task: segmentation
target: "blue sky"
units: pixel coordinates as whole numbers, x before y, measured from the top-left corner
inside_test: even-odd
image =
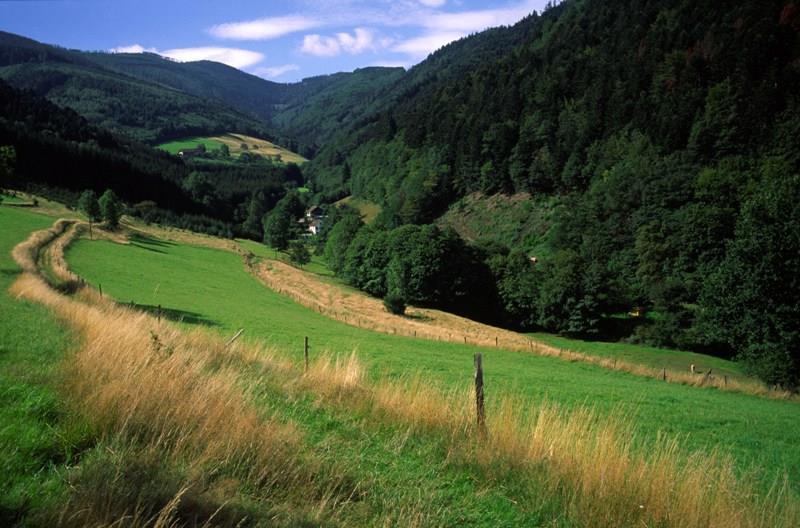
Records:
[[[412,67],[445,43],[490,27],[513,24],[534,10],[542,10],[547,0],[371,0],[324,0],[244,1],[124,0],[0,0],[0,29],[48,43],[81,50],[153,51],[180,61],[208,59],[222,62],[270,80],[292,82],[307,77],[375,65]]]

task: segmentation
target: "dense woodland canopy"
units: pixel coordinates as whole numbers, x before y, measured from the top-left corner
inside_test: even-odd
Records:
[[[630,338],[656,344],[738,354],[758,374],[773,383],[795,384],[798,378],[800,349],[798,184],[800,164],[800,9],[791,2],[585,1],[564,3],[509,28],[495,30],[496,38],[467,39],[444,48],[427,61],[444,64],[441,77],[407,76],[403,93],[379,112],[326,145],[308,170],[317,191],[332,197],[353,193],[382,204],[382,227],[433,222],[452,202],[473,191],[557,196],[561,203],[550,235],[551,257],[535,267],[508,248],[489,248],[489,253],[473,260],[473,277],[492,270],[495,293],[511,324],[585,335],[612,335],[616,316],[635,309],[649,313]],[[458,68],[466,50],[484,60],[468,71]],[[359,231],[352,246],[361,248],[380,243],[381,233],[372,243]],[[442,266],[471,261],[460,254]],[[350,276],[351,282],[362,287],[365,279]],[[425,300],[438,301],[438,293]]]
[[[16,181],[72,191],[114,189],[136,215],[230,236],[237,233],[297,251],[297,216],[309,202],[328,204],[349,194],[381,204],[381,216],[368,226],[351,209],[330,207],[316,244],[336,274],[370,294],[403,303],[437,306],[506,326],[702,350],[740,358],[751,371],[771,383],[797,387],[800,377],[800,33],[800,6],[792,1],[570,0],[507,27],[494,29],[453,42],[410,70],[371,68],[281,86],[211,63],[178,64],[152,55],[110,55],[67,51],[6,34],[0,40],[0,75],[16,88],[0,83],[0,143],[16,146]],[[496,238],[469,242],[436,223],[442,212],[473,193],[529,193],[534,204],[546,200],[553,212],[541,258],[535,264],[523,249]],[[314,160],[302,168],[272,164],[264,160],[177,159],[137,141],[232,131],[281,140]],[[145,96],[152,112],[134,112]],[[304,183],[313,193],[301,195],[291,191]]]

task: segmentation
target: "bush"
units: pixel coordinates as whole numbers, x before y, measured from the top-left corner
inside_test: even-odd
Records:
[[[383,303],[387,311],[393,314],[398,315],[404,315],[406,308],[406,299],[400,294],[396,292],[389,292],[385,297]]]

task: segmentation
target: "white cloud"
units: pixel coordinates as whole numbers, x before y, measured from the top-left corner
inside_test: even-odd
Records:
[[[123,46],[112,48],[109,51],[112,53],[143,53],[147,52],[152,53],[157,53],[157,50],[154,48],[145,48],[138,44],[134,44],[129,46]]]
[[[323,25],[321,21],[301,15],[291,15],[289,16],[261,18],[253,20],[215,25],[209,29],[210,33],[218,38],[238,40],[264,40],[277,38],[295,32],[311,29]]]
[[[345,32],[337,33],[333,36],[324,36],[317,34],[306,35],[299,50],[304,53],[321,57],[331,57],[346,53],[355,55],[368,51],[376,51],[389,46],[393,41],[387,38],[377,39],[374,31],[366,28],[356,28],[352,35]]]
[[[232,48],[210,47],[199,47],[195,48],[180,48],[168,50],[158,53],[164,56],[182,62],[206,60],[223,63],[238,69],[249,67],[261,62],[265,56],[261,53],[247,50]]]
[[[422,20],[422,26],[438,32],[446,31],[477,32],[492,27],[514,24],[527,15],[535,8],[534,2],[526,2],[518,6],[504,9],[498,9],[467,11],[455,13],[445,13],[441,12],[432,14]]]
[[[341,48],[337,40],[332,37],[326,37],[316,34],[311,34],[304,37],[300,50],[303,53],[321,57],[331,57],[339,55],[341,52]]]
[[[300,70],[300,66],[293,64],[286,64],[286,65],[267,67],[256,68],[252,73],[259,76],[269,79],[277,78],[287,73]]]
[[[432,33],[419,37],[406,40],[399,43],[392,48],[393,51],[404,53],[416,58],[423,58],[433,52],[449,43],[464,37],[466,33],[456,32],[441,32],[439,33]]]
[[[443,6],[446,2],[446,0],[419,0],[420,3],[428,7],[439,7]]]

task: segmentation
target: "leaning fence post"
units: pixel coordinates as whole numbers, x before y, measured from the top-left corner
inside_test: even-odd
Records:
[[[236,333],[227,343],[226,341],[226,347],[230,346],[236,339],[240,337],[240,335],[244,332],[244,328],[240,328]]]
[[[307,372],[309,368],[309,340],[308,336],[304,336],[304,356],[305,368],[305,372]]]
[[[99,292],[101,298],[103,297],[103,293],[102,286],[101,284],[98,284]]]
[[[485,434],[485,419],[484,398],[483,381],[482,358],[480,353],[476,353],[474,357],[475,375],[475,388],[476,406],[478,430],[481,435]]]
[[[159,324],[161,319],[162,308],[160,304],[158,305],[157,316],[157,320]]]
[[[666,371],[665,367],[662,371],[662,380],[665,381],[666,381]]]

